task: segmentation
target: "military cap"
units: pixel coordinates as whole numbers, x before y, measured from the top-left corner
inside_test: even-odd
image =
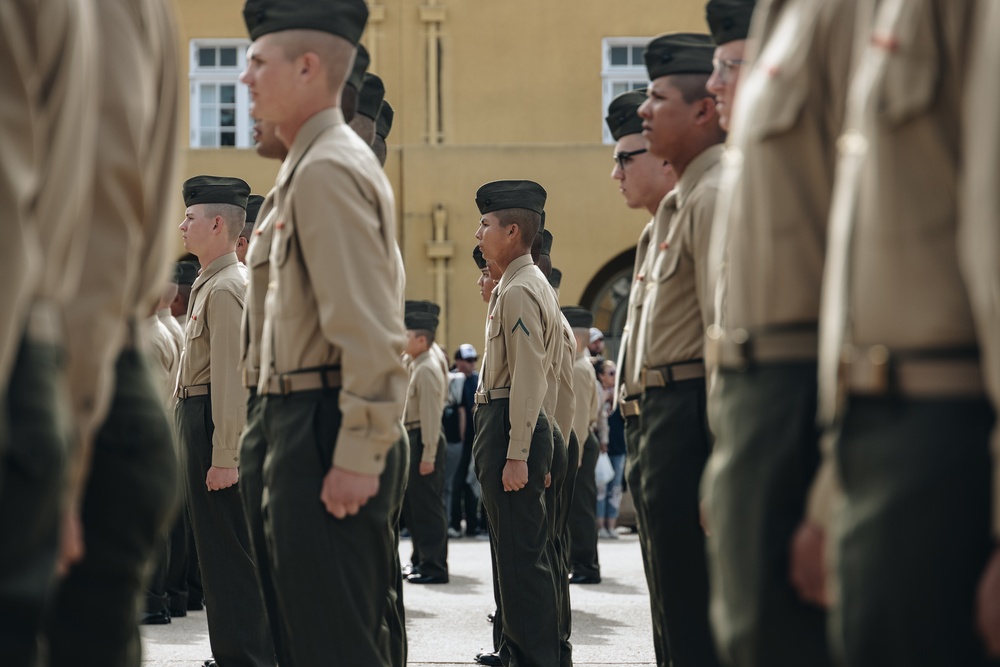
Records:
[[[539,184],[528,180],[502,180],[488,183],[480,187],[476,195],[476,202],[481,214],[512,208],[522,208],[543,214],[546,197],[546,192]]]
[[[551,250],[553,242],[553,237],[550,231],[546,229],[543,229],[537,233],[541,236],[541,242],[540,255],[551,255]]]
[[[383,103],[384,95],[385,91],[383,82],[377,75],[367,72],[364,76],[362,88],[360,89],[357,109],[357,113],[367,117],[374,121],[378,116],[379,110]]]
[[[473,248],[472,255],[475,262],[479,269],[483,270],[487,268],[487,262],[483,256],[481,249],[478,245]]]
[[[642,120],[638,115],[638,109],[644,102],[646,98],[646,89],[625,92],[615,97],[608,108],[608,115],[605,120],[613,138],[616,142],[623,137],[632,134],[638,134],[642,132]]]
[[[173,282],[179,285],[184,285],[188,286],[193,285],[201,268],[198,263],[191,261],[182,261],[175,264]]]
[[[435,332],[439,323],[439,318],[437,314],[415,311],[417,312],[407,312],[404,316],[404,325],[407,330],[426,330]]]
[[[237,178],[208,176],[202,175],[193,177],[183,183],[183,194],[185,205],[189,207],[198,204],[229,204],[241,207],[246,211],[251,188],[244,180]]]
[[[729,42],[746,39],[748,34],[752,15],[755,5],[755,0],[709,0],[706,6],[706,17],[715,45],[720,46]]]
[[[431,314],[439,317],[441,309],[439,305],[430,301],[424,300],[406,300],[404,306],[404,313],[424,313]]]
[[[346,82],[346,84],[351,86],[355,91],[360,92],[363,84],[363,79],[368,67],[370,64],[370,56],[367,50],[362,44],[358,44],[353,67],[351,72]]]
[[[555,289],[559,289],[561,284],[562,272],[557,268],[552,268],[548,279],[551,286]]]
[[[263,196],[255,194],[250,194],[248,198],[246,209],[246,223],[252,223],[256,222],[259,210],[264,200]]]
[[[580,328],[584,328],[589,330],[593,322],[593,314],[588,310],[579,306],[566,306],[561,309],[563,314],[571,327],[575,329]]]
[[[358,44],[368,18],[368,9],[364,0],[246,0],[243,11],[244,20],[251,40],[255,40],[266,34],[280,31],[298,29],[316,30],[329,33],[343,38],[354,44]]]
[[[394,116],[394,111],[388,101],[383,101],[376,120],[376,135],[382,138],[385,141],[391,129]]]
[[[650,80],[654,80],[660,77],[677,74],[710,74],[714,71],[712,62],[715,45],[709,35],[692,33],[667,33],[654,38],[648,45],[644,55],[645,62]]]

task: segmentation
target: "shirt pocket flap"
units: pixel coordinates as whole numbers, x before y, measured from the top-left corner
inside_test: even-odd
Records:
[[[872,48],[883,51],[886,61],[878,95],[880,116],[892,125],[899,125],[920,114],[935,101],[941,74],[937,42],[934,33],[934,18],[923,15],[930,11],[924,2],[916,2],[915,6],[904,9],[904,14],[896,23],[891,34],[876,30],[872,38]]]

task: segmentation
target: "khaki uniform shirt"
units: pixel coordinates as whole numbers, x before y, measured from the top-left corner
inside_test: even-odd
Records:
[[[996,76],[1000,68],[1000,4],[990,0],[980,0],[976,17],[977,28],[968,81],[964,126],[967,131],[965,143],[966,179],[962,195],[965,206],[959,229],[959,254],[977,329],[984,378],[994,409],[1000,414],[1000,282],[1000,190],[996,187],[1000,180],[1000,154],[995,148],[1000,145],[1000,123],[997,114],[1000,103],[1000,87]],[[993,519],[994,536],[1000,540],[1000,426],[993,433],[994,490]]]
[[[511,424],[507,459],[528,460],[532,436],[546,393],[554,352],[560,344],[562,327],[554,315],[558,310],[553,291],[540,271],[533,264],[530,255],[523,255],[510,263],[491,295],[486,324],[485,350],[479,380],[479,392],[509,387],[509,416]]]
[[[246,402],[239,375],[239,336],[246,285],[248,279],[246,267],[237,260],[236,253],[232,252],[215,259],[200,272],[192,287],[184,344],[177,379],[177,388],[210,384],[211,411],[214,430],[212,441],[212,466],[228,468],[237,467],[239,463],[239,441],[246,419]]]
[[[716,264],[728,234],[727,269],[716,287],[716,317],[723,330],[745,329],[750,332],[774,327],[817,324],[826,242],[826,229],[836,161],[835,143],[843,124],[843,108],[852,54],[855,0],[772,0],[758,5],[752,38],[761,48],[752,65],[743,75],[731,125],[713,231],[711,264]]]
[[[280,169],[274,191],[274,229],[270,257],[270,283],[266,298],[261,354],[261,391],[272,375],[339,365],[343,384],[338,398],[343,422],[334,448],[333,465],[361,474],[379,474],[385,466],[385,455],[399,437],[408,376],[400,358],[406,341],[400,292],[402,265],[396,262],[394,199],[388,180],[368,146],[344,122],[340,109],[332,108],[316,113],[299,130]]]
[[[240,346],[240,367],[245,377],[252,381],[258,374],[260,367],[260,349],[264,318],[265,301],[269,278],[269,254],[273,235],[274,189],[265,196],[258,213],[258,222],[252,234],[245,258],[249,276],[245,296],[245,302],[241,323]]]
[[[653,226],[652,220],[642,229],[636,248],[636,255],[626,313],[626,322],[622,332],[617,363],[619,390],[615,396],[615,404],[625,397],[635,396],[643,393],[643,388],[639,382],[633,379],[638,377],[638,370],[635,362],[638,355],[628,350],[633,344],[634,332],[639,323],[639,311],[638,306],[642,298],[641,294],[645,289],[644,263],[649,250]]]
[[[89,210],[97,124],[97,81],[98,63],[96,19],[91,1],[72,2],[11,0],[0,7],[0,141],[0,204],[4,211],[4,256],[0,264],[0,279],[4,286],[1,304],[5,317],[0,332],[0,381],[5,383],[15,347],[23,331],[25,309],[31,292],[38,309],[28,336],[52,342],[62,339],[62,308],[78,286],[88,219],[79,212]],[[37,330],[37,324],[45,324],[45,330]]]
[[[582,353],[576,356],[573,370],[576,393],[576,407],[574,421],[574,429],[580,442],[578,466],[582,460],[584,443],[599,418],[603,402],[603,396],[595,374],[594,367],[587,357]]]
[[[169,308],[158,310],[156,315],[164,325],[170,334],[179,358],[184,342],[184,330],[177,320],[172,316]],[[171,381],[172,383],[176,375],[171,375]]]
[[[175,400],[174,396],[175,380],[178,368],[180,354],[177,348],[174,337],[161,320],[155,315],[143,321],[144,339],[148,356],[152,362],[152,371],[156,380],[161,398],[166,409],[171,415]]]
[[[65,308],[67,328],[73,334],[67,338],[67,373],[77,427],[86,444],[103,421],[110,403],[115,361],[128,340],[129,322],[139,324],[158,297],[166,281],[171,236],[176,234],[176,221],[181,220],[177,181],[179,53],[172,4],[163,0],[133,0],[129,2],[94,2],[100,58],[98,92],[100,111],[96,140],[96,158],[86,172],[94,176],[89,232],[83,241],[85,256],[76,295]]]
[[[968,69],[972,12],[970,3],[929,0],[923,3],[882,0],[852,82],[830,221],[830,240],[821,324],[820,391],[821,417],[829,423],[837,415],[837,373],[843,342],[863,347],[883,344],[892,352],[929,352],[977,346],[972,310],[958,262],[958,183],[961,151],[960,130],[965,76]]]
[[[404,421],[410,429],[419,428],[421,432],[421,440],[424,446],[421,462],[435,463],[441,428],[441,424],[448,388],[448,380],[447,367],[442,367],[439,357],[429,350],[410,362],[409,372],[410,376],[404,412],[405,416]],[[419,426],[412,426],[413,423],[419,423]]]
[[[570,431],[573,427],[576,398],[573,380],[573,361],[576,350],[576,339],[564,315],[558,310],[558,318],[563,330],[559,343],[553,351],[552,372],[547,379],[548,387],[543,405],[547,414],[554,419],[564,437],[564,445],[568,445]]]
[[[708,288],[707,256],[721,170],[722,145],[715,145],[705,150],[688,165],[673,191],[664,198],[654,219],[650,248],[644,262],[644,287],[636,291],[639,322],[635,337],[636,366],[632,370],[632,382],[639,381],[639,370],[702,358],[704,332],[710,322],[714,292]]]

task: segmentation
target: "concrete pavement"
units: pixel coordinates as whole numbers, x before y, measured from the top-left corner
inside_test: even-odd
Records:
[[[486,541],[464,538],[451,540],[449,544],[450,583],[445,585],[405,585],[410,667],[458,667],[472,664],[475,653],[492,647],[492,626],[487,623],[486,615],[493,611],[493,601],[489,547]],[[601,585],[572,585],[574,664],[578,667],[654,665],[648,598],[637,536],[625,535],[619,540],[602,540],[598,546],[603,576]],[[144,665],[170,667],[198,667],[210,654],[205,612],[194,612],[163,626],[142,627]],[[410,542],[404,539],[401,544],[401,556],[404,563],[409,560]]]

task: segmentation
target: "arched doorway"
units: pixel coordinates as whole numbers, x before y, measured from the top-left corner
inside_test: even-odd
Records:
[[[631,278],[637,249],[633,247],[610,260],[595,275],[585,290],[581,298],[581,305],[590,309],[594,314],[594,326],[600,329],[605,335],[605,358],[617,359],[622,333],[626,321],[628,299],[631,286]]]

